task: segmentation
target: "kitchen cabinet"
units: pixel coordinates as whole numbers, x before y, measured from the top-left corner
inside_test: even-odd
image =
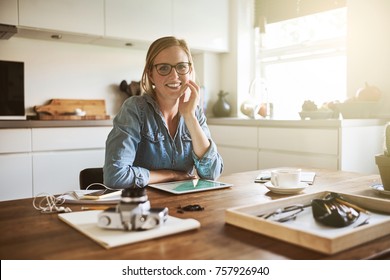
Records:
[[[378,171],[375,161],[375,155],[381,153],[383,148],[383,132],[386,119],[314,120],[247,120],[228,118],[215,118],[208,120],[209,127],[226,166],[224,174],[259,169],[293,166],[305,168],[322,168],[334,170],[349,171],[375,175]]]
[[[223,158],[224,166],[224,174],[228,174],[232,173],[257,169],[258,153],[257,155],[257,127],[226,126],[216,125],[208,125],[213,139],[218,147],[218,151]]]
[[[111,127],[78,127],[74,128],[36,128],[32,130],[33,167],[34,166],[33,174],[34,196],[41,192],[48,192],[54,194],[61,193],[79,188],[79,173],[82,169],[90,167],[102,167],[104,163],[105,142]]]
[[[111,0],[105,2],[106,28],[105,35],[109,37],[118,38],[126,38],[130,40],[140,40],[150,42],[157,38],[169,35],[172,35],[173,26],[172,11],[172,1],[170,0],[163,1],[159,0],[134,0],[130,1],[126,0]]]
[[[0,129],[0,173],[1,183],[0,200],[4,200],[31,197],[41,193],[56,194],[67,192],[79,188],[79,173],[82,169],[92,167],[102,167],[104,163],[105,145],[106,138],[112,127],[110,126],[100,126],[98,127],[54,127],[34,128],[12,129]]]
[[[0,134],[0,200],[8,200],[16,198],[24,198],[32,196],[32,166],[31,143],[31,129],[1,129]]]
[[[0,24],[17,25],[18,25],[18,0],[1,0],[0,3]]]
[[[102,36],[104,35],[104,0],[69,0],[65,1],[61,0],[19,0],[19,25],[22,27],[34,28],[57,31]]]
[[[332,169],[338,169],[338,153],[339,133],[338,128],[326,128],[322,129],[316,128],[296,128],[262,127],[258,127],[258,138],[259,160],[258,165],[259,169],[282,166],[295,166]]]
[[[180,38],[185,38],[191,48],[212,51],[227,52],[228,50],[229,9],[229,0],[215,0],[211,1],[207,0],[199,0],[195,1],[191,0],[173,0],[173,26],[174,28],[173,33]]]
[[[192,49],[221,52],[228,51],[228,32],[229,0],[216,0],[212,1],[204,0],[168,0],[164,1],[156,0],[135,0],[131,1],[121,0],[112,0],[105,3],[106,21],[106,36],[116,38],[126,38],[131,41],[132,40],[151,42],[160,37],[173,35],[186,40]]]

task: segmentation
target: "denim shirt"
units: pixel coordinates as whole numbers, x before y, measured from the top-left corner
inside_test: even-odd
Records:
[[[197,173],[200,178],[213,180],[219,177],[223,169],[223,162],[212,139],[206,122],[206,118],[201,109],[197,106],[196,116],[206,136],[210,142],[210,147],[202,158],[198,158],[193,151],[192,140],[183,118],[180,116],[177,130],[173,140],[169,133],[167,125],[157,104],[153,97],[147,93],[141,96],[132,96],[125,101],[113,122],[113,127],[106,141],[106,151],[104,169],[104,184],[112,188],[124,188],[133,186],[144,187],[149,183],[150,170],[166,169],[193,173],[195,167]]]

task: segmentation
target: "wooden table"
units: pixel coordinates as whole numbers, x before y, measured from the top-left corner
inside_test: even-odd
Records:
[[[170,215],[183,218],[194,218],[202,224],[200,229],[107,250],[63,222],[59,220],[56,214],[43,214],[33,208],[31,199],[14,200],[0,202],[0,256],[2,260],[13,259],[136,259],[163,259],[167,260],[178,259],[206,259],[210,260],[243,259],[344,259],[390,258],[390,234],[383,237],[333,255],[326,255],[230,225],[226,224],[224,219],[225,209],[233,207],[270,201],[286,196],[273,194],[262,184],[254,183],[254,179],[260,171],[252,171],[224,176],[218,180],[235,184],[232,188],[180,195],[175,195],[152,189],[148,189],[148,195],[153,207],[168,207]],[[346,172],[322,170],[303,170],[317,172],[315,183],[307,188],[303,193],[310,193],[326,190],[341,190],[345,193],[363,194],[374,197],[390,199],[371,190],[369,186],[376,182],[380,182],[380,175],[365,175]],[[177,213],[177,207],[189,204],[199,204],[204,207],[204,211]],[[81,209],[81,205],[69,205],[74,212]]]

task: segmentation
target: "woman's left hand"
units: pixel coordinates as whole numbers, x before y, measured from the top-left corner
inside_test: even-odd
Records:
[[[196,108],[199,103],[199,91],[200,87],[193,81],[192,80],[188,80],[186,84],[184,86],[184,92],[180,98],[179,101],[179,110],[180,114],[184,117],[189,116],[195,116],[195,112]],[[191,89],[189,93],[186,93],[187,89]]]

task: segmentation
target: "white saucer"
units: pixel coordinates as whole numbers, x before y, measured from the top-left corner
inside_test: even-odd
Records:
[[[389,195],[390,195],[390,191],[386,190],[384,190],[384,188],[382,184],[374,184],[376,185],[372,185],[371,188],[376,191],[380,193],[380,194]]]
[[[271,182],[269,181],[264,184],[270,191],[271,191],[275,193],[282,194],[295,194],[300,192],[305,189],[308,185],[307,183],[301,182],[297,187],[291,188],[282,188],[273,186]]]

